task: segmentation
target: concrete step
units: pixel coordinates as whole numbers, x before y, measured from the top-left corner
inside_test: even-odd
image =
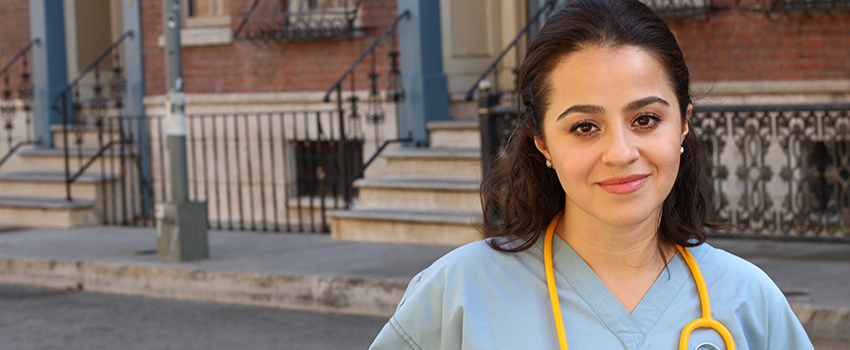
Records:
[[[480,182],[473,180],[434,178],[421,178],[383,177],[382,178],[357,180],[353,185],[359,188],[359,203],[358,208],[374,208],[422,210],[435,210],[480,211],[480,203],[479,192]]]
[[[478,229],[481,219],[481,214],[471,211],[425,211],[403,210],[369,209],[351,209],[353,210],[334,211],[329,214],[332,219],[331,232],[333,239],[344,240],[395,243],[458,246],[481,239]]]
[[[433,149],[458,148],[471,149],[481,149],[479,122],[476,120],[446,120],[444,121],[434,121],[426,123],[430,137],[430,147]]]
[[[94,225],[99,224],[99,218],[95,211],[95,201],[80,199],[69,202],[63,199],[38,199],[22,197],[0,197],[0,226],[17,227],[69,228],[73,227]]]
[[[26,171],[0,174],[0,197],[19,197],[64,199],[66,194],[65,177],[64,172],[50,172]],[[101,192],[101,183],[109,184],[119,179],[117,174],[107,174],[103,176],[99,173],[82,175],[72,184],[71,189],[72,198],[79,199],[99,199]]]
[[[385,151],[384,156],[387,162],[385,174],[389,176],[425,178],[429,177],[440,178],[450,178],[468,180],[477,180],[481,179],[480,150],[474,149],[439,149],[417,148],[399,148]]]
[[[19,150],[18,154],[20,158],[19,169],[26,169],[27,171],[58,172],[64,173],[65,169],[65,154],[63,149],[53,148],[34,148],[32,149]],[[91,174],[100,173],[104,162],[105,162],[104,172],[111,172],[114,165],[114,171],[120,171],[120,149],[112,149],[105,152],[101,159],[97,159],[87,170],[86,173]],[[97,154],[98,150],[93,148],[84,148],[80,150],[73,147],[69,151],[69,167],[72,174],[76,172],[80,169],[80,162],[84,165],[94,156]],[[132,171],[135,170],[134,160],[137,153],[125,148],[125,153],[126,167],[133,167]]]
[[[80,136],[81,146],[84,148],[100,148],[100,139],[99,141],[100,131],[93,125],[85,125],[78,131],[69,126],[68,131],[68,144],[71,149],[77,147],[77,137]],[[114,126],[104,126],[102,133],[103,141],[104,145],[113,140],[117,142],[120,137],[120,130]],[[52,125],[51,130],[56,148],[64,148],[64,133],[62,125]]]

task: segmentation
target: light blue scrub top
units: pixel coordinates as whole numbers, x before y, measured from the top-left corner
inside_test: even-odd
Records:
[[[498,252],[481,241],[462,246],[441,258],[413,278],[395,313],[372,344],[371,349],[558,349],[557,336],[545,279],[541,238],[530,250],[517,253]],[[678,252],[630,315],[578,254],[559,237],[555,237],[553,247],[555,274],[569,349],[677,349],[682,329],[690,321],[701,316],[700,302],[693,276]],[[710,297],[713,317],[725,325],[734,337],[737,349],[814,349],[782,293],[764,272],[752,264],[727,252],[703,244],[690,249],[704,276]],[[689,350],[707,342],[726,349],[722,339],[714,330],[698,329],[691,334]]]

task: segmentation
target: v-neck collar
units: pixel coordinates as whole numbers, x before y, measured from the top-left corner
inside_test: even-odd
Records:
[[[636,349],[640,346],[682,288],[692,277],[686,263],[678,252],[669,263],[666,270],[661,273],[630,315],[584,260],[576,253],[572,247],[557,236],[553,241],[553,262],[556,270],[588,305],[616,337],[622,342],[626,349]]]

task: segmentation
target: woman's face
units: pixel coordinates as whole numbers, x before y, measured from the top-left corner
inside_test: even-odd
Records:
[[[661,205],[670,192],[677,176],[680,159],[680,148],[688,130],[669,80],[662,67],[651,54],[632,46],[609,48],[591,46],[570,54],[555,66],[549,77],[551,86],[549,107],[544,116],[543,127],[543,139],[535,138],[535,145],[551,163],[566,194],[566,214],[571,217],[581,218],[616,227],[625,227],[658,222]]]

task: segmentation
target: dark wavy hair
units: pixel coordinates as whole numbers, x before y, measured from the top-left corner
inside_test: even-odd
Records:
[[[523,251],[535,244],[554,215],[565,207],[565,194],[555,172],[545,166],[545,159],[535,146],[534,137],[543,138],[542,128],[544,113],[549,106],[551,86],[548,79],[552,70],[565,56],[589,46],[616,48],[626,46],[634,46],[651,54],[661,64],[677,97],[683,121],[688,123],[687,108],[692,102],[689,90],[689,71],[678,43],[667,25],[647,6],[636,0],[581,0],[570,4],[553,15],[543,27],[529,47],[519,71],[517,90],[520,104],[520,113],[517,128],[507,146],[505,155],[483,179],[481,189],[484,218],[482,230],[485,237],[503,237],[487,240],[494,249],[512,252]],[[702,154],[700,142],[694,132],[689,132],[685,139],[677,178],[670,193],[663,203],[659,229],[659,243],[665,241],[687,246],[697,246],[706,240],[705,227],[714,227],[707,220],[707,201],[700,185]]]

